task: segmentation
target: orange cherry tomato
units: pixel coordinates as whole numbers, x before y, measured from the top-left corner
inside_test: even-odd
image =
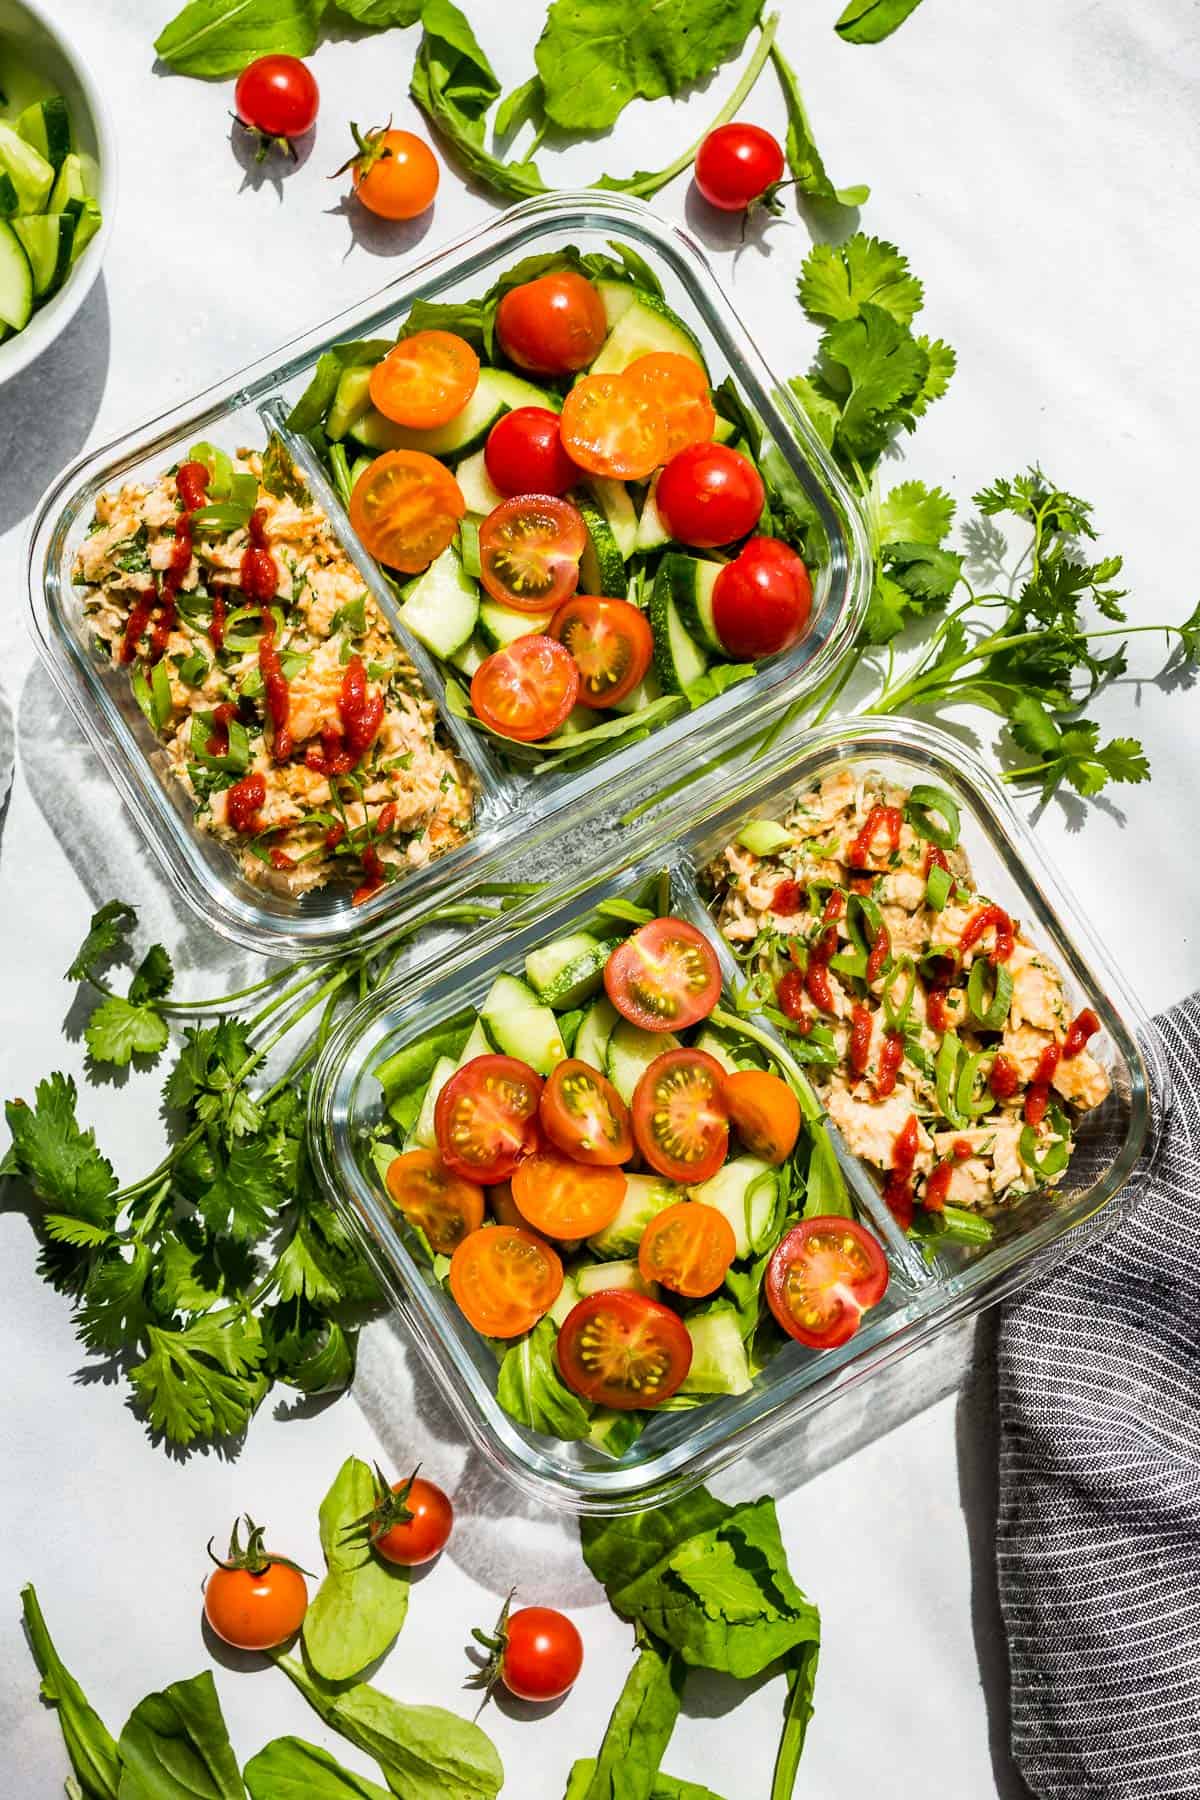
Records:
[[[663,417],[668,435],[664,461],[691,444],[710,442],[716,425],[716,413],[711,400],[709,384],[703,369],[693,359],[676,352],[655,352],[638,357],[624,372],[646,390]]]
[[[730,1120],[747,1150],[771,1164],[783,1164],[794,1149],[801,1127],[801,1114],[798,1100],[790,1087],[781,1078],[765,1071],[748,1069],[726,1076],[725,1099]]]
[[[641,610],[624,599],[575,595],[558,608],[550,625],[550,634],[566,646],[580,671],[579,703],[594,709],[612,707],[631,693],[645,675],[653,656],[654,640],[650,625]]]
[[[488,1207],[493,1219],[499,1224],[522,1228],[525,1222],[513,1198],[511,1184],[508,1180],[490,1186],[487,1191]]]
[[[728,1123],[723,1093],[724,1071],[714,1058],[702,1051],[682,1048],[659,1055],[642,1075],[635,1090],[632,1111],[634,1138],[646,1161],[658,1173],[677,1183],[694,1184],[711,1178],[724,1163],[728,1147]]]
[[[496,314],[496,332],[505,355],[522,369],[547,374],[571,373],[591,363],[607,336],[607,318],[599,292],[588,279],[572,271],[555,271],[509,290],[501,299]]]
[[[567,1385],[583,1398],[616,1410],[631,1410],[655,1405],[673,1396],[687,1375],[692,1362],[692,1341],[682,1319],[667,1306],[647,1296],[627,1290],[607,1290],[584,1298],[571,1310],[559,1332],[556,1349],[560,1371]]]
[[[527,1230],[499,1225],[485,1227],[466,1238],[452,1256],[449,1277],[452,1295],[472,1326],[488,1337],[514,1338],[531,1329],[551,1306],[562,1288],[563,1272],[559,1256],[547,1243]]]
[[[400,340],[371,371],[369,385],[371,401],[378,411],[397,424],[416,429],[430,429],[450,423],[462,410],[475,391],[479,379],[480,361],[470,344],[453,332],[425,329]]]
[[[434,1129],[443,1164],[455,1174],[483,1186],[508,1180],[521,1157],[537,1147],[536,1115],[543,1085],[542,1078],[525,1063],[513,1057],[487,1054],[472,1058],[451,1076],[440,1092],[434,1110]]]
[[[657,1282],[686,1297],[699,1298],[714,1292],[723,1282],[736,1253],[736,1238],[729,1222],[719,1210],[694,1200],[674,1204],[655,1216],[645,1230],[637,1253],[640,1272],[647,1282]]]
[[[610,1081],[588,1063],[572,1057],[558,1064],[548,1079],[539,1104],[539,1119],[546,1136],[559,1151],[576,1161],[596,1165],[620,1165],[633,1156],[634,1145],[628,1109]]]
[[[503,605],[532,614],[552,610],[575,591],[579,574],[579,562],[588,541],[585,523],[577,508],[559,496],[526,494],[509,498],[493,509],[479,528],[480,577],[489,594]]]
[[[418,216],[429,208],[437,192],[440,176],[439,166],[428,144],[412,133],[394,128],[362,135],[355,131],[359,152],[352,160],[354,194],[367,208],[378,216],[392,220],[407,220]]]
[[[807,1218],[787,1233],[771,1256],[765,1279],[766,1298],[775,1319],[786,1333],[809,1348],[832,1348],[849,1340],[858,1329],[863,1313],[884,1297],[890,1275],[885,1254],[876,1239],[858,1222],[842,1217]]]
[[[448,1171],[437,1152],[416,1148],[396,1157],[387,1169],[386,1184],[390,1197],[407,1220],[422,1231],[435,1252],[449,1255],[468,1234],[483,1225],[484,1195],[480,1186]]]
[[[650,389],[625,373],[583,376],[566,395],[560,417],[560,436],[563,447],[575,463],[591,473],[617,479],[643,479],[664,462],[667,454],[667,424]]]
[[[300,1628],[308,1607],[307,1586],[303,1572],[289,1560],[275,1558],[263,1547],[264,1532],[246,1516],[249,1537],[245,1548],[241,1544],[238,1523],[233,1528],[226,1560],[213,1559],[218,1565],[205,1583],[204,1611],[211,1629],[226,1642],[242,1650],[259,1651],[272,1649],[288,1641]]]
[[[360,476],[352,490],[349,512],[351,524],[369,553],[386,566],[411,575],[423,571],[449,545],[467,508],[455,477],[437,459],[423,451],[395,450],[379,455]]]
[[[579,691],[579,671],[566,649],[554,639],[537,633],[516,639],[486,659],[472,677],[470,693],[474,712],[491,730],[518,741],[533,742],[552,736],[573,710]]]
[[[568,1240],[586,1237],[607,1227],[618,1214],[627,1189],[624,1171],[614,1166],[585,1166],[556,1151],[544,1151],[525,1159],[510,1178],[514,1200],[527,1223],[536,1231],[548,1237]]]

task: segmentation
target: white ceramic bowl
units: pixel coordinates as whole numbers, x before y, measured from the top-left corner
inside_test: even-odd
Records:
[[[33,315],[25,329],[0,342],[0,385],[26,367],[57,338],[81,306],[99,272],[112,227],[117,197],[116,141],[108,111],[84,59],[65,38],[40,0],[0,0],[0,48],[45,80],[68,101],[77,146],[94,159],[98,167],[98,198],[102,212],[102,225],[57,293]]]

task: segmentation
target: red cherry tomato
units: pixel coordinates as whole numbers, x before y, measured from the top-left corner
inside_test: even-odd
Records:
[[[687,921],[667,916],[641,926],[609,955],[603,978],[608,996],[617,1011],[640,1029],[663,1032],[681,1030],[710,1015],[721,994],[721,972],[717,956],[706,936]]]
[[[648,1407],[671,1397],[686,1377],[692,1361],[692,1342],[684,1322],[668,1307],[642,1294],[623,1289],[603,1291],[581,1300],[566,1317],[557,1339],[557,1360],[565,1383],[581,1397],[618,1411]]]
[[[661,470],[656,491],[656,505],[673,538],[695,548],[716,548],[752,532],[761,517],[765,495],[762,479],[748,458],[725,444],[695,444],[678,453]]]
[[[657,1057],[643,1073],[635,1090],[631,1115],[636,1144],[651,1168],[671,1181],[691,1185],[707,1180],[721,1168],[728,1152],[729,1128],[724,1092],[724,1071],[710,1054],[682,1047]]]
[[[319,88],[307,65],[290,55],[266,55],[255,60],[243,70],[236,84],[234,101],[237,117],[243,125],[260,138],[259,160],[273,143],[294,155],[292,140],[307,133],[315,124],[319,107]]]
[[[695,159],[695,182],[704,199],[716,208],[726,211],[744,211],[783,178],[785,164],[784,152],[776,138],[762,127],[745,122],[733,121],[714,130],[703,141]]]
[[[808,623],[812,606],[812,587],[807,568],[795,551],[778,539],[754,536],[718,576],[713,591],[713,623],[724,647],[734,658],[752,660],[785,651],[798,641]]]
[[[484,1055],[471,1059],[451,1076],[438,1095],[435,1111],[435,1133],[443,1164],[452,1172],[477,1185],[488,1185],[509,1179],[522,1157],[537,1148],[536,1115],[544,1082],[527,1064],[510,1056]]]
[[[595,710],[613,706],[630,694],[646,674],[653,656],[654,640],[650,625],[641,610],[624,599],[595,597],[576,594],[559,607],[550,625],[550,634],[561,642],[574,658],[580,673],[579,702]]]
[[[402,1518],[371,1536],[372,1545],[381,1557],[390,1563],[405,1567],[421,1566],[436,1557],[448,1542],[453,1526],[453,1506],[447,1494],[436,1484],[415,1475],[411,1479],[394,1484],[391,1493],[396,1496],[395,1510],[412,1515],[407,1519]]]
[[[513,1613],[503,1625],[500,1661],[500,1679],[513,1697],[532,1702],[546,1702],[559,1698],[572,1687],[580,1672],[583,1660],[583,1644],[579,1633],[572,1621],[556,1610],[540,1607],[528,1607]]]
[[[854,1335],[865,1311],[879,1302],[887,1288],[890,1273],[885,1255],[877,1240],[858,1222],[842,1217],[815,1217],[804,1220],[787,1233],[771,1256],[765,1279],[767,1301],[777,1322],[786,1333],[810,1348],[831,1348],[846,1342]]]
[[[547,1081],[539,1105],[539,1120],[546,1135],[561,1152],[579,1162],[600,1165],[619,1165],[630,1160],[634,1147],[628,1109],[611,1082],[591,1065],[574,1057],[557,1064]]]
[[[530,406],[518,408],[503,415],[490,432],[485,449],[485,466],[495,487],[506,496],[537,494],[563,495],[580,479],[580,472],[562,446],[558,414],[548,409]]]
[[[540,614],[553,609],[575,591],[579,577],[579,562],[588,541],[585,523],[580,513],[569,501],[547,494],[524,494],[503,500],[484,520],[478,532],[481,582],[494,600],[520,611]]]
[[[509,290],[500,301],[496,316],[496,332],[505,355],[522,369],[547,374],[571,373],[591,363],[607,336],[607,319],[599,292],[588,279],[572,271],[556,271]]]
[[[533,633],[519,638],[487,658],[472,677],[470,694],[473,709],[486,726],[499,734],[523,742],[535,742],[552,736],[573,710],[580,688],[579,670],[568,651],[552,637]]]

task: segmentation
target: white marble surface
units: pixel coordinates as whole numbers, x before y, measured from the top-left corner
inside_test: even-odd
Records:
[[[981,8],[930,0],[893,41],[870,51],[838,44],[829,4],[785,9],[784,42],[798,64],[834,178],[874,183],[863,223],[903,245],[927,285],[929,327],[958,346],[960,377],[923,428],[910,467],[962,495],[1033,458],[1095,501],[1108,544],[1125,551],[1134,618],[1180,617],[1194,604],[1194,421],[1200,408],[1200,364],[1194,355],[1200,153],[1200,10],[1192,0],[1063,0]],[[279,180],[230,149],[229,90],[155,71],[150,43],[168,8],[155,0],[58,0],[56,8],[104,75],[121,137],[122,202],[105,274],[57,350],[0,392],[0,677],[18,721],[19,767],[0,847],[0,1088],[12,1095],[53,1066],[82,1071],[79,1029],[62,976],[94,901],[125,892],[210,992],[228,964],[218,946],[178,917],[97,768],[71,746],[25,635],[24,529],[42,487],[81,449],[177,402],[390,278],[426,232],[432,244],[488,214],[490,202],[446,173],[434,215],[416,226],[375,232],[347,212],[327,174],[346,154],[345,119],[412,121],[406,91],[414,34],[326,41],[315,59],[324,105],[313,153]],[[64,1763],[55,1719],[41,1708],[18,1622],[17,1587],[33,1577],[64,1655],[115,1729],[145,1690],[211,1664],[198,1624],[204,1541],[246,1507],[312,1566],[317,1499],[343,1455],[374,1450],[369,1422],[351,1400],[290,1420],[269,1404],[236,1462],[205,1454],[175,1461],[150,1445],[117,1386],[86,1370],[62,1301],[37,1280],[28,1225],[0,1214],[0,1726],[6,1795],[35,1800],[59,1793]],[[799,1790],[811,1800],[1020,1794],[1005,1753],[1003,1665],[990,1559],[993,1458],[986,1343],[969,1386],[801,1487],[787,1453],[727,1478],[725,1491],[776,1490],[796,1575],[823,1607],[825,1638],[815,1718]],[[441,1567],[415,1587],[409,1622],[381,1680],[403,1697],[455,1704],[468,1627],[489,1620],[515,1567],[527,1595],[572,1607],[588,1644],[587,1670],[570,1700],[538,1723],[495,1709],[491,1722],[518,1800],[557,1800],[571,1757],[593,1750],[627,1666],[629,1639],[576,1559],[573,1532],[488,1482],[422,1387],[415,1371],[414,1438],[460,1486],[461,1529]],[[1150,1010],[1200,983],[1199,876],[1191,836],[1200,748],[1196,699],[1127,681],[1102,700],[1105,731],[1138,731],[1155,762],[1154,786],[1091,809],[1050,806],[1037,827]],[[782,1684],[766,1683],[732,1712],[728,1688],[696,1678],[667,1765],[735,1800],[766,1793]],[[739,255],[681,182],[657,203],[697,230],[779,371],[803,365],[810,343],[791,293],[806,231],[783,224]],[[561,159],[562,176],[665,162],[715,106],[704,97],[627,116],[614,142]],[[327,1741],[300,1699],[273,1671],[216,1673],[239,1753],[287,1730]],[[160,1138],[153,1080],[88,1087],[83,1106],[124,1172],[145,1166]],[[523,79],[540,9],[537,0],[508,0],[501,34],[483,7],[472,10],[505,78]],[[858,1403],[851,1441],[890,1403],[872,1395]],[[765,79],[752,115],[778,123],[779,99]],[[1160,647],[1144,639],[1133,666],[1152,675]],[[362,1385],[382,1359],[367,1345]]]

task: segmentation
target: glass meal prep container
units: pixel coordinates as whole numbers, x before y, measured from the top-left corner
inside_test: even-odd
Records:
[[[1128,1205],[1122,1190],[1152,1138],[1147,1059],[1161,1104],[1170,1097],[1152,1029],[993,776],[958,742],[924,723],[888,720],[835,723],[799,735],[731,778],[718,771],[695,783],[671,818],[663,811],[627,837],[618,865],[556,883],[483,932],[473,932],[438,969],[391,982],[349,1016],[327,1048],[314,1078],[311,1106],[313,1148],[321,1178],[372,1260],[388,1295],[477,1447],[512,1481],[539,1500],[587,1513],[621,1513],[683,1492],[753,1449],[786,1436],[798,1475],[831,1461],[845,1441],[832,1403],[845,1390],[917,1351],[954,1356],[951,1327],[1017,1289],[1118,1222]],[[882,1242],[892,1271],[887,1293],[844,1347],[815,1353],[792,1341],[756,1376],[749,1392],[655,1415],[626,1454],[616,1459],[584,1441],[566,1443],[526,1429],[496,1401],[498,1359],[422,1261],[371,1160],[372,1133],[382,1119],[382,1092],[373,1072],[400,1049],[482,1000],[497,973],[521,971],[526,951],[587,924],[598,902],[631,894],[664,870],[669,875],[671,910],[707,930],[721,960],[727,995],[738,968],[707,910],[699,874],[749,819],[781,819],[796,789],[842,765],[879,772],[906,787],[931,782],[950,792],[962,811],[962,838],[979,889],[1019,918],[1032,941],[1058,963],[1072,1011],[1088,1003],[1101,1020],[1091,1048],[1112,1079],[1108,1099],[1079,1122],[1072,1162],[1054,1195],[1034,1192],[995,1215],[995,1235],[984,1245],[918,1243],[901,1233],[873,1180],[833,1136],[860,1218]]]
[[[569,815],[573,825],[619,804],[645,784],[647,750],[636,740],[581,769],[532,774],[514,770],[487,739],[450,710],[439,665],[398,620],[396,593],[355,537],[344,510],[307,443],[286,430],[288,412],[307,385],[321,353],[349,339],[393,336],[416,299],[448,302],[482,294],[499,273],[524,257],[563,248],[606,252],[614,239],[632,246],[661,280],[667,302],[701,342],[715,384],[729,373],[763,425],[764,436],[803,491],[825,542],[804,639],[710,702],[653,730],[654,773],[665,782],[694,765],[698,740],[709,758],[818,687],[848,652],[866,604],[870,575],[862,521],[844,484],[787,388],[770,372],[693,240],[636,200],[590,192],[529,200],[414,266],[367,302],[344,312],[230,380],[74,464],[44,497],[32,534],[29,575],[35,637],[42,659],[176,889],[221,934],[261,953],[319,955],[350,936],[368,942],[466,889],[496,854],[535,843]],[[296,899],[246,878],[229,849],[194,826],[188,794],[168,776],[165,749],[138,708],[124,668],[95,648],[73,577],[73,562],[102,492],[136,480],[151,483],[205,439],[228,451],[261,445],[280,430],[322,508],[435,703],[445,735],[474,771],[479,790],[472,831],[464,842],[354,906],[351,882],[334,883]]]

